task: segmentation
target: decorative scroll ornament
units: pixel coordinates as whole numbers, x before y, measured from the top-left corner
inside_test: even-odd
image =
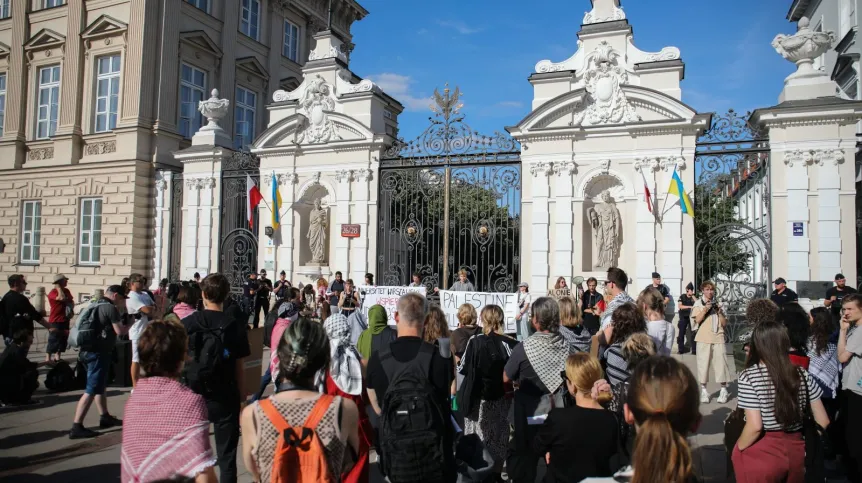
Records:
[[[230,101],[226,99],[219,99],[219,91],[213,88],[210,99],[199,102],[198,109],[207,120],[208,124],[200,129],[200,131],[215,131],[222,130],[218,123],[222,119],[227,115],[230,104]]]
[[[797,71],[786,78],[785,82],[813,77],[826,76],[827,74],[813,67],[813,61],[825,53],[835,43],[836,37],[834,31],[817,32],[809,28],[810,22],[807,17],[802,17],[798,22],[798,30],[796,34],[789,36],[782,34],[777,35],[771,44],[781,56],[797,65]]]
[[[185,180],[187,188],[198,190],[215,187],[215,181],[216,181],[214,177],[203,177],[201,178],[186,178]]]
[[[805,166],[812,164],[815,161],[814,150],[795,150],[790,152],[785,153],[784,160],[785,164],[790,167],[794,167],[795,164],[801,164]]]
[[[337,170],[336,173],[336,181],[340,183],[346,183],[351,181],[352,175],[351,170]]]
[[[290,186],[296,184],[298,180],[298,175],[295,173],[286,173],[278,175],[278,184],[282,186]]]
[[[843,163],[845,155],[843,150],[839,149],[829,149],[827,150],[819,150],[814,153],[815,161],[818,165],[823,166],[829,165],[832,166],[837,166]]]
[[[629,35],[627,42],[627,60],[629,65],[644,63],[656,62],[680,59],[681,53],[679,48],[672,46],[664,47],[660,52],[648,52],[642,51],[635,46],[633,42],[633,36]]]
[[[336,91],[339,97],[346,94],[366,92],[370,92],[377,87],[374,83],[367,79],[363,79],[359,83],[355,84],[351,83],[352,75],[350,71],[346,69],[337,69],[336,86]]]
[[[305,116],[306,120],[297,140],[299,144],[313,144],[326,143],[333,139],[341,139],[337,132],[336,127],[326,112],[335,110],[335,97],[332,91],[332,86],[317,74],[309,83],[307,88],[299,100],[299,113]]]
[[[621,86],[628,82],[628,74],[624,66],[619,66],[620,53],[611,47],[606,41],[602,41],[593,52],[587,56],[587,63],[588,67],[584,75],[583,82],[588,94],[587,107],[576,114],[572,126],[590,126],[636,122],[642,120],[633,107],[629,105]]]
[[[408,142],[400,138],[384,152],[383,160],[401,158],[414,158],[414,163],[425,164],[435,164],[442,161],[449,163],[459,163],[469,161],[492,162],[507,156],[520,155],[520,146],[508,133],[495,132],[489,136],[473,130],[465,122],[460,110],[463,106],[461,99],[462,94],[457,86],[452,92],[447,84],[442,94],[436,88],[434,92],[433,103],[429,106],[435,117],[430,118],[431,125],[415,139]]]
[[[686,165],[684,157],[680,156],[671,156],[667,157],[663,157],[659,159],[660,166],[663,171],[668,172],[675,169],[680,171],[685,169]]]
[[[356,181],[365,182],[370,181],[373,175],[373,171],[370,169],[359,169],[353,171],[353,176]]]
[[[619,4],[620,0],[595,0],[593,3],[593,9],[585,14],[582,24],[586,25],[627,19],[625,13]]]
[[[94,155],[98,155],[116,152],[116,141],[105,141],[92,143],[88,143],[85,147],[84,154],[88,156]]]
[[[544,176],[548,176],[553,170],[553,163],[547,162],[539,162],[531,165],[530,170],[534,177]]]
[[[331,45],[327,52],[319,53],[318,54],[317,50],[312,50],[309,54],[308,60],[310,61],[321,60],[329,58],[336,58],[346,63],[348,62],[348,57],[346,53],[342,50],[342,46]]]
[[[576,163],[572,161],[564,161],[555,163],[554,168],[555,168],[555,172],[559,177],[566,176],[571,176],[575,172],[576,168]]]
[[[52,146],[47,148],[43,148],[31,149],[28,154],[28,160],[34,161],[35,160],[42,160],[53,159],[54,155],[54,149]]]
[[[634,167],[636,171],[641,172],[645,170],[655,172],[659,170],[661,166],[660,158],[654,157],[646,157],[642,158],[637,158],[634,163]]]

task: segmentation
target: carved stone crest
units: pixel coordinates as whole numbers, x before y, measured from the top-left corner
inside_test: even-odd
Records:
[[[586,62],[588,66],[583,78],[583,82],[588,95],[587,106],[575,115],[573,126],[581,125],[586,126],[615,124],[641,121],[640,117],[628,102],[621,86],[628,82],[628,74],[624,66],[619,65],[620,53],[611,47],[606,41],[602,41],[593,52],[588,55]]]
[[[335,109],[335,99],[332,87],[319,75],[309,81],[308,86],[299,100],[299,111],[306,119],[305,125],[298,137],[298,143],[316,144],[325,143],[333,139],[340,139],[335,126],[327,114]]]

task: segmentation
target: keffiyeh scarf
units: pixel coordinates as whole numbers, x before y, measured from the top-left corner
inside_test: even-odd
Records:
[[[350,342],[350,326],[344,314],[335,314],[326,319],[324,327],[330,340],[331,355],[330,374],[333,380],[341,391],[351,395],[360,395],[363,389],[360,355]]]
[[[629,302],[634,303],[634,299],[625,292],[622,292],[612,299],[603,313],[601,317],[601,328],[604,329],[611,324],[612,315],[615,310],[621,306]]]
[[[571,351],[569,345],[559,333],[549,333],[537,332],[523,342],[526,355],[534,371],[550,393],[554,393],[562,382],[560,375],[565,369],[566,360]]]

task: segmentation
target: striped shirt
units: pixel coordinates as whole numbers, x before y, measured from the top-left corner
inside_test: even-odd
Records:
[[[804,387],[800,387],[798,395],[800,412],[800,418],[798,422],[785,428],[776,420],[774,406],[775,402],[774,395],[774,387],[765,364],[761,363],[742,372],[738,379],[738,407],[743,409],[760,411],[764,431],[778,431],[797,432],[802,429],[802,421],[801,416],[806,406],[805,396],[806,392]],[[810,402],[821,398],[822,390],[806,370],[799,373],[804,375],[804,381],[807,387]]]
[[[622,355],[622,343],[615,343],[608,347],[602,356],[606,363],[606,373],[609,383],[613,386],[628,381],[631,374],[628,367],[628,363]]]

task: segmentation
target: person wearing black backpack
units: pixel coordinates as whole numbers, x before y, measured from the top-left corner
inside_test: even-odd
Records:
[[[379,446],[382,469],[391,483],[408,483],[454,482],[456,478],[456,467],[453,449],[454,431],[449,404],[450,389],[454,371],[452,357],[444,358],[434,346],[422,340],[427,300],[418,293],[409,293],[399,299],[395,316],[398,338],[388,346],[372,354],[367,367],[367,391],[370,403],[381,420]]]
[[[239,427],[240,403],[246,399],[243,390],[243,358],[250,356],[246,322],[225,311],[225,302],[231,289],[226,276],[216,273],[205,277],[201,283],[204,310],[192,314],[181,320],[189,335],[188,349],[190,360],[186,363],[182,376],[183,382],[193,390],[206,398],[209,420],[213,424],[220,475],[219,482],[237,483],[237,448],[240,434]]]

